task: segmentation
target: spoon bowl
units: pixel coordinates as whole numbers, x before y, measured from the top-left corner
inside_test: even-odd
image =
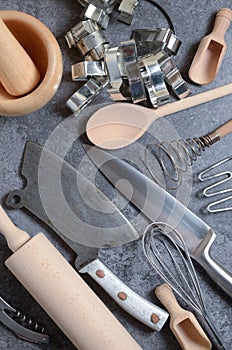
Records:
[[[92,115],[87,123],[86,130],[87,135],[90,141],[98,147],[110,150],[117,149],[127,146],[140,138],[148,129],[153,122],[159,118],[192,107],[196,106],[232,93],[232,83],[220,87],[171,103],[170,103],[155,110],[132,104],[126,103],[114,103],[99,109]]]

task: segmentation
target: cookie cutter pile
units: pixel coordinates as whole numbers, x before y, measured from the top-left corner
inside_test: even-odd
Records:
[[[134,103],[147,102],[156,108],[168,102],[170,97],[169,89],[179,99],[183,99],[191,93],[189,88],[179,71],[173,62],[172,56],[176,55],[179,49],[181,42],[171,29],[162,28],[146,29],[137,29],[132,31],[130,39],[122,42],[116,47],[111,47],[109,42],[105,34],[105,30],[110,22],[110,14],[119,3],[118,11],[119,15],[118,19],[126,24],[131,24],[138,1],[99,0],[97,6],[90,0],[77,0],[84,8],[81,19],[65,36],[69,48],[76,47],[83,60],[71,66],[72,78],[73,81],[81,81],[86,82],[67,100],[66,105],[73,113],[77,112],[86,105],[105,87],[110,97],[114,101],[130,100]],[[143,51],[142,55],[139,51]]]

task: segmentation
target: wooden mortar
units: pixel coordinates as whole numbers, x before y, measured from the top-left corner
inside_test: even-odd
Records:
[[[35,89],[23,96],[13,96],[6,91],[2,84],[0,84],[0,115],[5,116],[20,116],[34,112],[42,107],[50,101],[58,89],[62,76],[62,72],[63,68],[62,63],[62,58],[60,48],[54,36],[48,28],[44,24],[34,17],[25,13],[17,11],[0,11],[0,16],[9,30],[24,49],[34,63],[40,74],[40,82]]]

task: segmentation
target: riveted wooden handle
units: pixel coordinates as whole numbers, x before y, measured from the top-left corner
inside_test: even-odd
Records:
[[[40,74],[37,68],[27,53],[21,45],[7,27],[4,22],[0,16],[0,81],[3,86],[7,92],[11,95],[16,96],[21,96],[26,94],[32,91],[38,84],[40,80]]]

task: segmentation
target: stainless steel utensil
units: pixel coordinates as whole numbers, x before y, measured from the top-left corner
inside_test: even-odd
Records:
[[[146,176],[124,161],[113,156],[112,155],[97,148],[86,145],[89,156],[95,164],[111,183],[127,198],[153,222],[160,221],[164,222],[170,225],[174,228],[179,231],[188,249],[190,254],[207,272],[211,277],[228,295],[232,297],[232,273],[226,269],[212,258],[210,253],[210,249],[216,237],[215,232],[205,223],[176,199]]]
[[[222,165],[232,160],[232,156],[224,158],[220,161],[213,164],[205,169],[199,173],[198,177],[201,182],[209,181],[215,179],[216,182],[208,186],[203,190],[203,196],[208,197],[216,196],[222,194],[228,193],[232,193],[232,187],[225,188],[220,190],[222,184],[226,183],[232,179],[232,171],[227,170],[225,171],[221,171],[217,173],[211,173],[211,170],[216,170]],[[231,200],[232,198],[232,194],[222,198],[218,200],[212,202],[207,205],[206,210],[211,213],[219,212],[228,211],[232,210],[232,206],[220,206],[221,204]]]
[[[11,192],[7,199],[7,204],[14,208],[25,207],[55,231],[77,254],[75,266],[80,273],[87,273],[115,300],[117,304],[134,317],[151,328],[158,331],[162,328],[168,317],[168,313],[157,306],[139,296],[127,286],[108,268],[98,258],[98,247],[113,247],[136,240],[140,237],[133,227],[120,211],[98,190],[97,191],[104,199],[101,209],[99,205],[99,195],[96,199],[96,187],[68,163],[53,153],[30,141],[26,146],[23,163],[22,174],[27,179],[27,184],[24,189]],[[39,168],[43,167],[44,176],[39,187],[38,177]],[[62,183],[62,194],[57,193],[56,181]],[[91,221],[86,223],[82,213],[88,214]],[[83,200],[82,195],[91,202],[92,208]],[[127,297],[122,299],[122,292]],[[62,173],[60,180],[59,175],[60,169]],[[110,228],[112,221],[115,226]],[[65,197],[65,203],[61,200]],[[64,204],[68,202],[68,208]]]
[[[182,174],[187,171],[190,166],[192,166],[193,162],[197,160],[207,148],[221,140],[222,137],[229,135],[232,131],[232,120],[230,120],[220,127],[209,133],[200,137],[177,140],[169,142],[165,141],[158,143],[154,142],[147,145],[145,151],[145,162],[154,181],[161,186],[167,189],[175,190],[182,184]],[[161,169],[166,183],[162,183],[157,177],[152,169],[149,159],[150,158],[149,154],[158,160],[155,164],[157,167],[157,162]]]

